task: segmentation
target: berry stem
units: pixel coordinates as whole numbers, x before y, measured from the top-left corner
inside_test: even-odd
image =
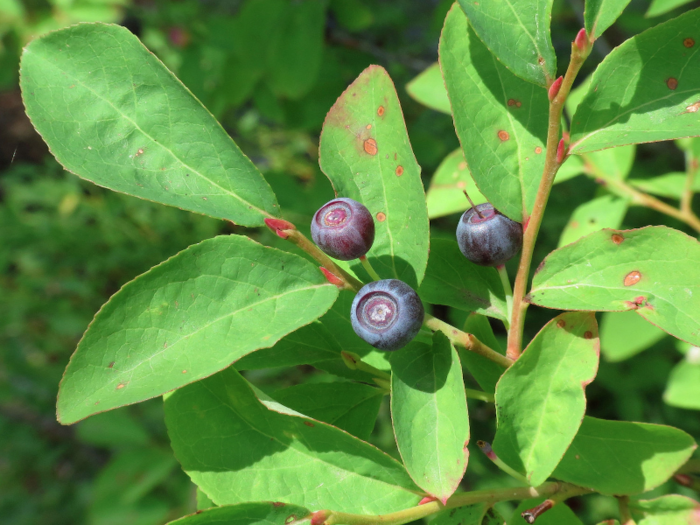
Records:
[[[358,258],[367,272],[374,281],[378,281],[382,279],[378,274],[373,268],[371,264],[365,255],[363,255]]]
[[[507,356],[514,361],[521,355],[525,315],[528,303],[524,301],[535,244],[550,193],[557,171],[566,158],[566,148],[560,148],[562,114],[564,105],[578,72],[589,54],[593,46],[587,46],[583,49],[572,43],[571,60],[557,92],[550,100],[545,165],[531,216],[527,217],[527,210],[524,210],[523,222],[524,226],[523,245],[520,261],[514,287],[511,321],[508,335]]]
[[[477,441],[477,445],[484,454],[501,470],[515,479],[516,479],[529,485],[529,483],[525,476],[514,470],[499,458],[493,450],[489,443],[481,440]]]
[[[465,388],[466,397],[479,400],[490,403],[494,403],[495,401],[494,395],[487,392],[482,391],[473,389]]]
[[[512,314],[513,304],[513,293],[509,277],[505,268],[505,265],[501,265],[497,267],[497,268],[505,294],[506,303],[507,311],[507,318],[510,319]],[[507,331],[510,326],[509,320],[503,320],[503,322]]]
[[[443,332],[454,345],[479,354],[489,359],[506,368],[510,367],[514,361],[495,351],[480,341],[473,335],[462,331],[440,320],[429,314],[426,314],[423,325],[435,331],[439,330]]]
[[[466,190],[463,190],[463,192],[468,201],[479,217],[479,218],[484,219],[484,215],[482,214],[469,196]]]
[[[389,381],[391,378],[390,374],[374,367],[362,361],[361,357],[353,352],[341,351],[341,357],[348,368],[352,370],[359,370],[372,375],[377,378]]]

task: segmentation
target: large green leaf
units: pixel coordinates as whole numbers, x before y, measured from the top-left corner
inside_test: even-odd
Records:
[[[423,71],[406,85],[406,90],[411,97],[422,104],[430,108],[444,113],[451,114],[451,108],[450,103],[442,76],[439,64],[434,63]]]
[[[431,180],[426,197],[429,218],[434,218],[465,211],[470,205],[463,192],[466,191],[474,203],[478,204],[486,202],[486,198],[481,194],[469,172],[462,150],[458,149],[447,156],[438,167]]]
[[[606,228],[620,228],[628,207],[628,200],[611,195],[604,195],[584,203],[576,208],[563,231],[559,240],[559,247],[572,243],[593,232]]]
[[[615,362],[627,359],[648,348],[663,338],[667,334],[655,326],[647,322],[633,311],[624,312],[607,312],[602,315],[600,327],[601,352],[608,361]]]
[[[281,404],[312,418],[331,424],[363,440],[368,440],[374,427],[384,392],[377,388],[360,383],[342,382],[303,384],[297,385],[275,392],[272,396]]]
[[[520,357],[503,375],[498,383],[495,395],[498,425],[493,447],[498,456],[515,469],[524,473],[532,486],[537,486],[544,482],[552,473],[577,433],[586,409],[585,387],[594,379],[598,368],[599,352],[598,330],[594,314],[589,312],[572,312],[562,314],[553,319],[539,332]]]
[[[598,67],[594,73],[588,93],[577,109],[572,122],[570,152],[578,154],[627,144],[668,140],[681,137],[700,135],[700,127],[697,122],[698,99],[700,92],[700,55],[697,51],[700,38],[700,9],[695,9],[667,22],[654,27],[628,40],[611,52]]]
[[[619,147],[593,152],[583,155],[585,162],[586,171],[597,178],[605,180],[623,180],[627,178],[633,166],[636,150],[636,145],[627,145],[629,146]]]
[[[661,15],[686,4],[690,3],[693,0],[652,0],[650,5],[645,15],[647,17],[653,17]]]
[[[330,425],[289,412],[283,413],[269,409],[257,399],[247,382],[234,370],[230,368],[211,377],[178,390],[167,397],[165,404],[165,418],[174,451],[183,468],[197,485],[218,505],[231,504],[249,501],[279,501],[303,506],[313,509],[331,508],[338,511],[368,514],[379,514],[397,511],[416,505],[421,498],[421,493],[400,464],[374,447]]]
[[[590,38],[596,39],[602,35],[615,21],[631,0],[586,0],[585,5],[584,16],[585,28]]]
[[[621,495],[641,493],[653,489],[671,477],[677,469],[687,461],[697,446],[691,436],[680,430],[669,426],[640,423],[602,420],[586,416],[576,437],[553,474],[555,478],[589,488],[606,495]]]
[[[264,218],[280,214],[274,194],[259,172],[207,110],[192,95],[136,37],[123,27],[103,24],[83,24],[50,33],[31,42],[24,50],[21,66],[21,86],[27,113],[59,162],[68,170],[83,178],[116,191],[231,221],[246,226],[261,226]]]
[[[364,204],[375,218],[376,235],[374,243],[367,257],[381,277],[401,279],[414,288],[422,281],[427,262],[429,242],[429,225],[420,170],[410,145],[400,104],[391,78],[381,66],[371,66],[364,70],[340,97],[328,113],[324,123],[320,141],[320,164],[323,171],[329,178],[337,195],[354,199]]]
[[[447,16],[439,44],[440,62],[451,102],[455,126],[471,174],[480,190],[497,209],[514,220],[521,222],[532,210],[544,165],[547,124],[548,101],[546,91],[517,77],[498,61],[475,34],[461,9],[454,5]],[[488,3],[488,10],[498,11],[500,7]]]
[[[392,355],[391,408],[392,420],[398,449],[409,473],[416,483],[427,492],[445,503],[458,487],[466,469],[469,455],[467,447],[470,435],[465,389],[460,361],[456,351],[444,334],[438,331],[433,336],[432,346],[417,341]]]
[[[678,407],[688,409],[700,410],[700,348],[696,347],[692,347],[686,354],[684,360],[677,364],[671,372],[663,397],[664,400],[667,404]]]
[[[614,311],[635,310],[638,314],[672,335],[693,344],[700,345],[700,243],[681,232],[662,226],[656,226],[627,231],[605,230],[591,234],[575,243],[553,251],[544,261],[534,279],[529,301],[536,305],[565,310],[583,310]]]
[[[476,33],[500,62],[521,78],[544,87],[555,77],[557,68],[556,57],[550,38],[550,31],[552,0],[542,0],[535,2],[528,0],[507,0],[503,2],[476,2],[469,0],[459,0],[460,5],[466,14]]]
[[[635,521],[636,525],[697,525],[700,521],[700,503],[690,498],[680,495],[672,494],[649,500],[642,500],[630,501],[629,507],[631,512],[632,517]]]
[[[419,295],[428,303],[445,305],[494,317],[507,320],[507,310],[503,286],[495,268],[479,266],[469,261],[461,254],[457,242],[443,239],[434,239],[431,244],[431,252],[425,279],[418,291]]]
[[[502,366],[487,358],[479,354],[460,348],[459,351],[462,363],[483,390],[489,393],[494,393],[497,383],[504,371]],[[504,354],[499,345],[488,320],[485,316],[470,312],[463,326],[463,331],[474,335],[478,340],[499,353]]]
[[[254,502],[218,507],[186,516],[168,523],[174,525],[296,525],[302,523],[308,523],[312,512],[303,507],[276,502]]]
[[[329,284],[315,265],[298,256],[260,245],[246,237],[233,235],[217,237],[192,246],[124,286],[96,315],[71,359],[59,389],[57,413],[60,423],[69,424],[96,413],[151,398],[215,373],[251,351],[273,345],[282,337],[317,318],[328,310],[338,295],[337,287]]]
[[[544,513],[539,516],[536,520],[537,525],[582,525],[582,523],[576,516],[572,510],[565,504],[559,503]],[[543,502],[543,498],[523,500],[517,507],[506,524],[508,525],[525,525],[528,523],[521,515],[522,512],[533,508]]]

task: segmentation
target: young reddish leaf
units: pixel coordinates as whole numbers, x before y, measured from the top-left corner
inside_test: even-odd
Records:
[[[551,320],[537,335],[518,359],[503,375],[497,385],[495,395],[498,425],[493,447],[497,455],[510,466],[516,470],[524,473],[531,484],[537,486],[544,482],[556,467],[579,429],[586,407],[585,388],[594,378],[597,372],[599,356],[599,343],[597,325],[594,314],[589,312],[574,312],[562,314]]]

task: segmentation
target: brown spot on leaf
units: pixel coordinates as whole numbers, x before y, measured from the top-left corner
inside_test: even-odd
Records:
[[[457,183],[457,187],[461,189],[467,188],[466,187],[466,182],[464,181],[460,181]]]
[[[619,245],[624,241],[624,237],[618,234],[613,234],[611,238],[614,244]]]
[[[376,155],[378,151],[376,140],[372,138],[370,138],[365,140],[363,145],[364,149],[365,152],[370,155]]]
[[[126,386],[126,382],[121,382],[116,386],[116,390],[120,390],[124,388]]]
[[[671,90],[675,90],[678,86],[678,81],[676,78],[670,77],[666,82],[667,87]]]
[[[187,372],[187,370],[182,370],[182,374],[186,374]]]
[[[385,108],[383,106],[379,106],[377,112],[377,113],[380,117],[384,115],[385,111]]]
[[[380,213],[377,213],[376,217],[379,222],[384,222],[386,219],[386,215],[382,212],[378,212]]]
[[[540,56],[539,58],[538,56],[538,62],[541,66],[542,65],[545,63],[545,59],[544,58]]]
[[[463,161],[459,163],[458,168],[459,170],[463,170],[467,168],[467,163],[464,161]]]
[[[285,503],[281,502],[273,502],[273,506],[276,507],[284,507],[285,505]]]
[[[503,130],[499,130],[497,134],[499,139],[503,142],[509,140],[509,134],[507,131]]]
[[[545,264],[545,260],[544,260],[540,262],[540,263],[537,267],[535,271],[535,275],[541,271],[544,268]]]
[[[542,148],[538,146],[539,147],[536,147],[534,151],[535,151],[536,154],[541,154],[542,152]]]
[[[692,48],[695,44],[695,40],[692,38],[686,38],[685,40],[684,38],[683,45],[687,48]]]
[[[144,149],[140,148],[139,150],[138,148],[137,154],[135,156],[137,157],[143,154],[144,153]]]
[[[402,176],[403,172],[404,172],[404,168],[400,165],[396,168],[395,172],[398,177]]]
[[[586,331],[584,334],[584,338],[587,339],[592,339],[593,337],[593,335],[591,331]]]
[[[369,123],[366,127],[367,130],[370,130],[372,127],[371,123],[370,125]]]
[[[507,105],[511,107],[514,106],[518,108],[522,106],[522,104],[519,100],[510,98],[507,102]]]
[[[641,278],[641,274],[640,272],[635,270],[627,274],[624,279],[624,285],[627,286],[631,286],[639,282]]]
[[[304,421],[304,425],[308,426],[309,427],[313,427],[316,426],[312,423],[308,421]]]
[[[93,404],[96,405],[94,406],[99,405],[100,402],[98,401],[97,401]]]
[[[108,368],[111,369],[114,367],[115,363],[114,361],[113,361],[109,363]]]
[[[698,101],[686,107],[686,111],[680,114],[692,113],[696,113],[699,109],[700,111],[700,101]]]
[[[564,328],[566,326],[566,322],[562,319],[560,319],[557,323],[557,327],[562,328]]]

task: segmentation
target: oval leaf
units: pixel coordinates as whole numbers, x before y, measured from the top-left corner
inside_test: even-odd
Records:
[[[170,522],[168,525],[292,525],[309,522],[312,512],[303,507],[284,504],[280,502],[254,502],[213,508],[195,513]]]
[[[641,493],[655,488],[670,478],[680,466],[686,462],[696,448],[695,442],[691,436],[676,428],[653,424],[602,420],[586,416],[576,437],[553,474],[555,478],[589,488],[605,495],[623,495]]]
[[[548,255],[535,275],[529,301],[537,305],[564,310],[623,311],[632,310],[675,337],[700,346],[700,243],[683,233],[663,226],[655,226],[632,230],[619,231],[607,229],[591,234],[575,243],[556,250]]]
[[[430,108],[444,113],[451,114],[451,108],[440,69],[439,63],[434,63],[423,71],[406,85],[406,90],[411,97],[420,103]]]
[[[376,234],[374,244],[367,256],[375,270],[384,278],[401,279],[414,288],[422,281],[428,257],[429,237],[428,217],[420,171],[411,148],[397,94],[388,73],[381,66],[371,66],[364,70],[340,97],[328,113],[324,123],[320,141],[320,166],[331,182],[337,195],[354,199],[364,204],[375,218]]]
[[[414,343],[392,355],[391,408],[392,420],[398,449],[409,473],[418,485],[444,504],[457,488],[466,470],[468,458],[469,424],[466,398],[461,366],[457,353],[445,335],[439,331],[434,334],[432,347],[422,343]]]
[[[498,456],[515,469],[524,473],[532,486],[539,486],[550,476],[577,433],[586,409],[585,387],[593,380],[597,372],[599,357],[599,342],[595,314],[588,312],[563,313],[553,319],[539,332],[520,357],[503,375],[497,384],[495,396],[498,425],[493,447]]]
[[[700,521],[700,503],[690,498],[680,495],[672,494],[649,500],[635,500],[631,501],[629,506],[632,517],[637,525],[697,525]]]
[[[317,318],[328,310],[338,295],[337,288],[327,282],[317,267],[301,257],[260,245],[246,237],[232,235],[217,237],[192,246],[127,284],[105,304],[95,317],[70,360],[59,389],[57,413],[60,423],[69,424],[95,413],[146,400],[215,373],[256,349],[271,346],[282,337]]]
[[[475,31],[495,56],[493,58],[501,62],[516,75],[528,81],[544,87],[553,80],[556,73],[556,56],[551,42],[550,31],[552,0],[542,0],[535,2],[528,0],[508,0],[504,2],[476,2],[469,0],[459,0],[460,5],[466,14]]]
[[[695,9],[667,22],[658,25],[626,41],[607,56],[594,72],[588,93],[577,109],[572,122],[570,152],[578,154],[627,144],[660,141],[700,135],[696,113],[700,107],[700,54],[696,51],[700,42],[700,9]]]
[[[671,372],[663,397],[664,401],[669,405],[687,409],[700,410],[700,350],[696,347],[692,347],[690,351],[686,355],[685,360],[677,364]]]
[[[371,514],[389,513],[415,506],[422,497],[419,490],[399,463],[374,447],[330,425],[289,413],[280,413],[269,409],[256,398],[248,383],[234,370],[230,368],[211,377],[178,390],[167,397],[165,404],[165,418],[175,455],[193,481],[219,505],[266,500],[302,505],[314,509],[331,508],[338,511]]]
[[[454,5],[447,16],[439,44],[440,62],[452,107],[455,126],[471,174],[480,190],[498,210],[512,219],[521,222],[532,210],[544,165],[547,124],[548,101],[546,91],[517,77],[494,57],[474,33],[461,9]],[[500,9],[489,5],[488,10]]]
[[[620,228],[628,207],[628,200],[611,195],[605,195],[584,203],[576,208],[563,231],[559,240],[559,247],[572,243],[593,232],[606,228]]]
[[[614,362],[625,360],[648,348],[667,335],[662,330],[647,322],[633,311],[625,312],[607,312],[602,315],[600,326],[601,352],[607,361]]]
[[[586,0],[585,5],[584,16],[585,28],[588,34],[589,38],[596,39],[615,22],[631,0]]]
[[[243,226],[262,226],[264,218],[279,215],[275,195],[258,170],[242,152],[214,118],[174,75],[125,28],[107,24],[82,24],[50,33],[32,41],[25,49],[20,67],[22,95],[30,119],[57,159],[67,170],[100,186],[145,199],[232,221]]]

